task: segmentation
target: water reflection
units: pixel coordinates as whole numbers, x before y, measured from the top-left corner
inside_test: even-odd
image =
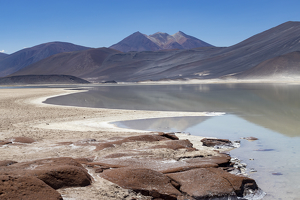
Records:
[[[270,84],[202,84],[200,85],[144,85],[122,86],[96,87],[87,92],[52,98],[47,100],[45,103],[77,106],[106,108],[148,110],[183,111],[217,111],[231,113],[243,118],[248,121],[291,137],[300,136],[300,132],[298,128],[298,124],[300,120],[300,85]]]
[[[115,124],[119,127],[123,128],[127,128],[141,130],[155,131],[170,132],[187,132],[186,130],[203,122],[212,117],[169,117],[165,118],[158,118],[139,120],[133,120],[118,122],[113,123]]]

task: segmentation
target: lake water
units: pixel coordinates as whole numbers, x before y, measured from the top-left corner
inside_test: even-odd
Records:
[[[213,111],[226,112],[224,116],[208,117],[195,117],[163,118],[127,121],[115,123],[121,127],[135,129],[159,131],[173,131],[188,132],[193,135],[213,137],[235,140],[241,140],[241,147],[230,152],[232,156],[236,156],[248,165],[248,173],[268,195],[263,199],[300,199],[300,86],[283,84],[203,84],[199,85],[155,85],[105,86],[92,88],[87,92],[80,93],[48,99],[45,103],[64,105],[91,107],[150,110],[183,111]],[[256,137],[260,139],[252,142],[240,138],[251,136]],[[250,172],[251,167],[258,172]]]

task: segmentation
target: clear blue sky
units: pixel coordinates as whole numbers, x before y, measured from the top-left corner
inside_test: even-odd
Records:
[[[184,32],[189,35],[196,37],[215,46],[229,46],[237,43],[253,35],[278,25],[287,21],[300,21],[300,0],[0,0],[0,51],[10,54],[19,50],[25,47],[31,47],[43,43],[55,41],[69,42],[80,45],[91,47],[107,47],[118,42],[134,32],[139,31],[148,35],[159,31],[173,34],[179,30]]]

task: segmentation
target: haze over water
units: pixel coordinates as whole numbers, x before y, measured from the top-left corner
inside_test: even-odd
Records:
[[[300,85],[274,84],[202,84],[200,85],[142,85],[120,86],[103,86],[92,88],[87,92],[79,93],[48,99],[45,103],[76,106],[124,109],[151,110],[182,111],[194,111],[226,112],[224,116],[210,117],[193,117],[171,118],[151,119],[121,122],[118,126],[135,129],[159,131],[175,131],[188,132],[194,135],[223,138],[227,138],[231,140],[238,140],[242,137],[254,136],[260,139],[253,142],[241,139],[241,147],[232,151],[231,155],[242,159],[247,165],[249,175],[256,180],[259,186],[269,194],[263,199],[299,199],[300,193],[300,144],[300,131],[299,127],[300,115]],[[250,168],[254,168],[257,172],[251,173]]]

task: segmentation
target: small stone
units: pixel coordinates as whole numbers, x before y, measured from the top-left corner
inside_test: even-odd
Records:
[[[274,149],[255,149],[257,150],[253,150],[256,151],[274,151]]]
[[[95,168],[95,173],[102,173],[103,171],[103,169],[101,168],[97,168],[96,170]]]
[[[252,169],[251,167],[250,172],[256,172],[258,171],[253,168]]]
[[[279,172],[274,172],[276,173],[272,173],[272,175],[283,175],[283,174]]]
[[[240,139],[244,139],[250,141],[254,141],[259,139],[255,137],[243,137]]]

